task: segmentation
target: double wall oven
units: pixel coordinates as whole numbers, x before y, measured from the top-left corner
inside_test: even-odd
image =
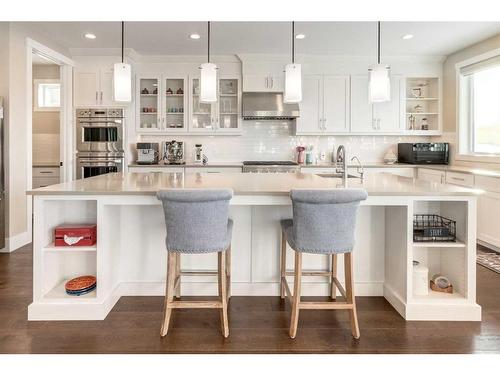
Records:
[[[124,114],[123,109],[76,109],[76,135],[77,157],[77,166],[76,177],[79,179],[100,175],[112,172],[123,172],[124,151],[123,144],[124,122]]]

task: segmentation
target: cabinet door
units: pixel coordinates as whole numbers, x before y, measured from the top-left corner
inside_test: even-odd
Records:
[[[367,74],[362,76],[351,76],[351,85],[350,89],[351,103],[350,112],[351,128],[351,132],[356,133],[369,133],[376,132],[373,120],[373,109],[371,104],[368,99],[368,78]]]
[[[160,89],[160,77],[155,75],[143,75],[137,77],[136,90],[136,114],[137,112],[136,128],[138,133],[162,132],[163,126],[161,114],[160,97],[159,93]]]
[[[216,124],[215,120],[217,112],[217,103],[201,103],[199,99],[199,78],[190,78],[190,121],[189,128],[190,132],[213,133],[216,129]]]
[[[444,183],[445,181],[445,172],[438,171],[419,168],[418,171],[418,179],[420,179],[431,182]]]
[[[375,121],[377,132],[398,132],[403,130],[404,128],[401,116],[401,105],[402,101],[401,92],[402,94],[401,85],[402,79],[398,76],[391,76],[391,98],[390,102],[376,103],[373,104],[373,117]]]
[[[284,92],[285,86],[284,72],[280,74],[273,74],[269,75],[268,79],[269,87],[269,92]]]
[[[99,101],[100,105],[107,106],[115,106],[119,105],[123,106],[125,103],[115,102],[114,99],[114,89],[113,82],[114,76],[112,68],[102,68],[100,71],[100,84]]]
[[[324,76],[323,83],[323,127],[325,131],[329,133],[340,132],[349,132],[349,120],[348,122],[349,110],[348,106],[349,100],[349,76]]]
[[[270,83],[269,76],[265,74],[246,74],[243,78],[243,91],[248,92],[269,92],[270,88],[269,89]]]
[[[240,90],[240,82],[239,78],[231,77],[221,77],[219,80],[218,94],[219,93],[218,103],[216,103],[217,110],[215,117],[215,127],[218,133],[228,133],[240,131],[240,120],[241,114],[240,110],[241,106],[240,97],[241,99]]]
[[[296,121],[296,134],[311,134],[323,133],[322,110],[322,77],[318,75],[303,76],[303,84],[302,88],[303,92],[303,99],[299,104],[300,112],[300,116]]]
[[[162,98],[162,109],[161,113],[162,119],[162,129],[170,133],[183,133],[187,131],[187,126],[188,122],[187,117],[188,97],[187,93],[189,92],[187,82],[188,81],[187,77],[178,76],[180,77],[163,77],[163,85],[160,90]]]
[[[100,97],[99,88],[99,69],[76,69],[74,75],[74,86],[75,106],[80,107],[90,107],[94,106],[99,105],[99,95]]]
[[[500,223],[498,219],[498,212],[500,212],[500,194],[491,192],[487,192],[478,197],[478,211],[477,234],[478,239],[494,246],[500,247]]]

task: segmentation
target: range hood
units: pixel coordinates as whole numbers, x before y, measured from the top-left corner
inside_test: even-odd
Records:
[[[299,117],[299,107],[297,103],[289,104],[283,103],[283,93],[253,92],[244,92],[242,97],[243,107],[243,119],[248,120],[256,119],[261,120],[272,120],[276,119],[283,120],[289,120]]]

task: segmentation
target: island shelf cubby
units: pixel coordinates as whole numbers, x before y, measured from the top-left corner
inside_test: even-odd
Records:
[[[97,244],[92,246],[54,246],[54,231],[56,227],[65,224],[91,224],[97,222],[97,201],[90,199],[74,199],[70,198],[62,200],[47,199],[35,204],[34,211],[41,213],[42,221],[40,225],[34,227],[34,259],[40,266],[40,272],[34,274],[34,299],[46,303],[62,302],[77,303],[84,300],[97,299],[98,289],[82,296],[71,296],[65,293],[65,283],[72,278],[85,275],[97,276]]]

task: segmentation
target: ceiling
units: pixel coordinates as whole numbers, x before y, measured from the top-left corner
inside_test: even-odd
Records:
[[[500,33],[500,22],[383,22],[381,28],[381,46],[383,55],[414,55],[445,56],[470,45]],[[133,49],[141,55],[197,55],[206,53],[206,22],[126,22],[125,27],[125,47]],[[296,54],[361,56],[376,54],[376,22],[296,22],[295,31],[306,35],[305,39],[296,41]],[[269,54],[290,54],[290,42],[291,24],[286,22],[212,22],[211,51],[213,55],[223,55],[240,53]],[[119,48],[121,27],[119,22],[30,22],[28,26],[33,30],[41,33],[63,47],[70,49],[75,48]],[[86,39],[83,34],[91,32],[98,37],[93,40]],[[201,34],[200,40],[193,40],[188,37],[193,33]],[[415,38],[403,41],[402,35],[413,34]]]

